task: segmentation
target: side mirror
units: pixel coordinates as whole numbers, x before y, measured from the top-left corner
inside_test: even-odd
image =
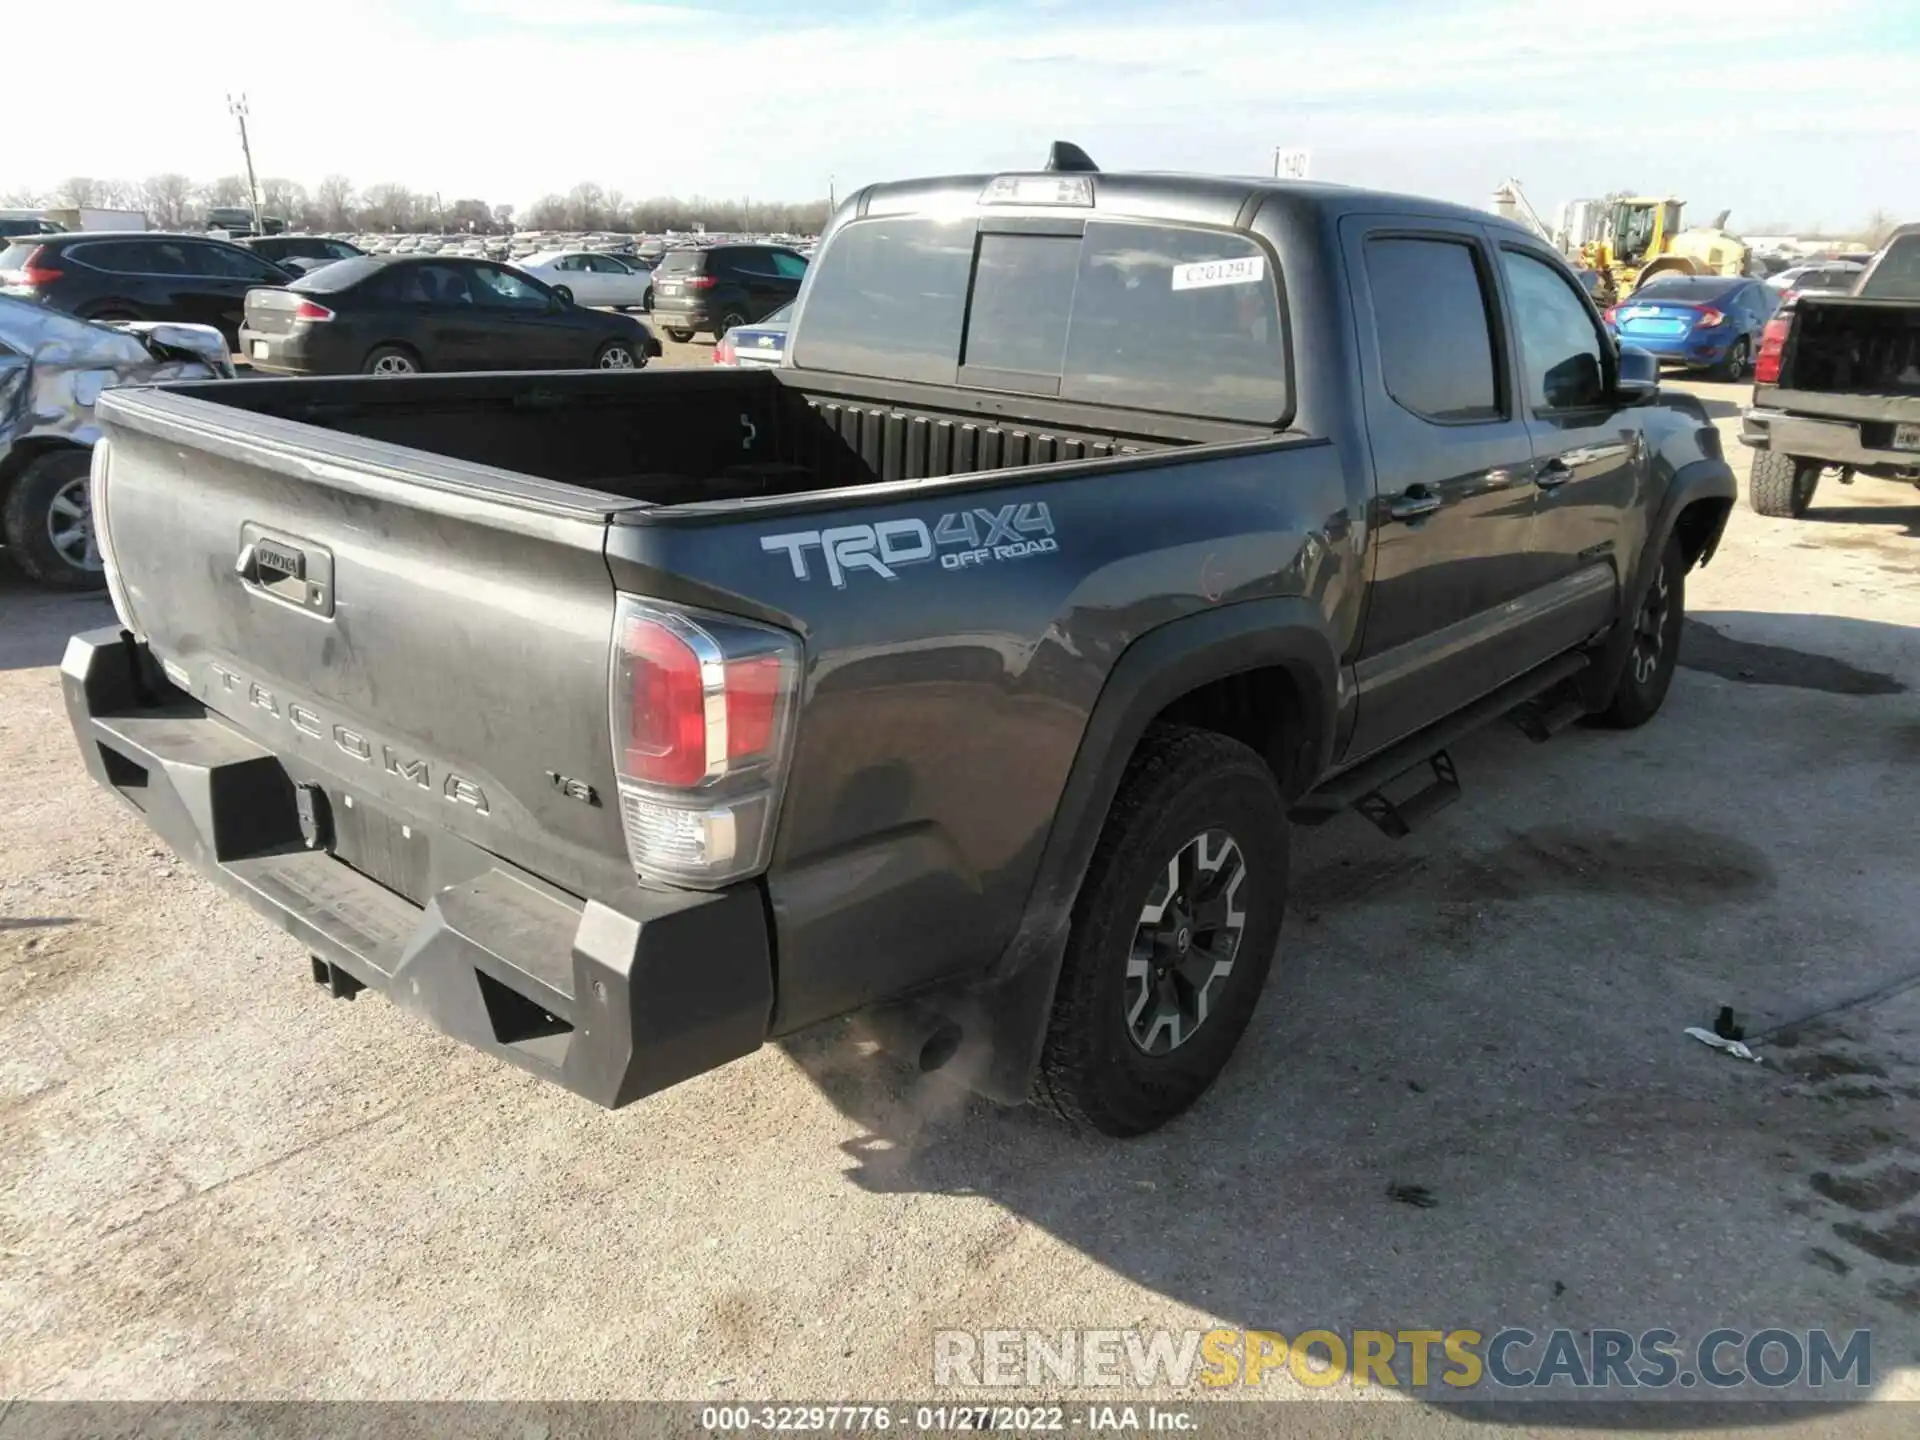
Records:
[[[1659,392],[1660,379],[1658,361],[1652,354],[1636,347],[1623,345],[1619,351],[1616,390],[1619,399],[1626,404],[1638,404],[1655,398]]]

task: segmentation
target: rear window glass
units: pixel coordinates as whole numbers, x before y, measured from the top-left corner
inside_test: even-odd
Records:
[[[1724,277],[1700,277],[1673,275],[1655,276],[1636,289],[1634,294],[1686,302],[1716,300],[1728,295],[1738,287],[1730,284]]]
[[[797,362],[810,368],[875,377],[951,384],[955,376],[975,233],[975,222],[886,218],[850,224],[828,246],[812,280],[806,323],[795,332]]]
[[[1090,403],[1264,423],[1278,420],[1288,408],[1284,351],[1275,278],[1258,244],[1243,235],[1159,224],[1089,221],[1084,239],[1028,233],[978,235],[975,222],[888,218],[851,224],[838,234],[816,264],[806,321],[796,334],[798,365],[870,376],[1035,391]]]
[[[1920,232],[1900,237],[1891,243],[1885,254],[1871,270],[1869,278],[1857,291],[1858,295],[1868,298],[1907,300],[1920,300]]]
[[[16,242],[0,248],[0,270],[17,270],[23,268],[31,255],[40,248],[39,242],[20,243]]]
[[[339,261],[309,273],[291,282],[286,288],[304,293],[335,293],[346,290],[386,267],[382,261],[370,256],[359,256]]]
[[[700,269],[706,257],[703,251],[679,250],[666,253],[658,268],[666,272],[694,272]]]

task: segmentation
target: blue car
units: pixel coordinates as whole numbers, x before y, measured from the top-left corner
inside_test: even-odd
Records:
[[[723,334],[715,347],[713,358],[714,364],[758,368],[776,368],[782,363],[794,305],[790,301],[756,324],[737,326]]]
[[[1716,378],[1736,381],[1744,376],[1758,352],[1761,334],[1778,304],[1777,293],[1761,281],[1748,278],[1667,274],[1652,278],[1603,314],[1610,331],[1621,341],[1651,353],[1661,361],[1712,372]]]

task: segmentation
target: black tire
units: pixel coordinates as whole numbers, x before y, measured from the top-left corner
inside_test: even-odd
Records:
[[[106,588],[106,577],[93,536],[90,501],[87,486],[91,463],[91,451],[65,448],[39,457],[23,469],[8,492],[4,509],[4,532],[8,550],[19,569],[34,581],[50,588],[69,591],[91,591]]]
[[[1605,728],[1632,729],[1649,722],[1660,709],[1669,690],[1677,663],[1684,618],[1684,592],[1687,561],[1678,536],[1669,539],[1659,569],[1634,620],[1633,645],[1608,705],[1590,717],[1593,723]]]
[[[691,341],[694,334],[693,330],[670,327],[665,327],[665,332],[673,342],[684,344]]]
[[[421,373],[426,369],[417,353],[405,346],[390,344],[383,344],[372,349],[363,362],[362,373],[373,375],[399,376]]]
[[[131,309],[111,306],[86,316],[87,319],[104,323],[119,323],[140,321],[143,317]]]
[[[1748,339],[1742,335],[1733,342],[1725,359],[1713,372],[1713,378],[1736,383],[1744,377],[1749,362],[1750,348]]]
[[[714,331],[716,342],[733,329],[748,323],[747,319],[744,313],[737,310],[727,310],[721,317],[718,328]]]
[[[1221,1072],[1251,1018],[1272,961],[1285,905],[1289,838],[1285,803],[1271,770],[1251,748],[1216,733],[1177,726],[1155,726],[1129,762],[1073,908],[1069,938],[1034,1087],[1034,1101],[1071,1122],[1116,1137],[1142,1134],[1163,1125],[1194,1104]],[[1241,916],[1227,974],[1210,974],[1200,991],[1207,999],[1182,1039],[1178,1025],[1163,1034],[1162,999],[1193,999],[1194,988],[1175,973],[1159,978],[1160,956],[1175,966],[1214,965],[1237,906]],[[1181,865],[1188,900],[1170,912],[1178,928],[1178,950],[1143,944],[1156,895],[1168,889],[1170,865]],[[1206,894],[1202,875],[1223,886],[1233,860],[1216,838],[1224,834],[1238,852],[1243,876],[1223,894]],[[1213,870],[1187,870],[1186,854],[1211,837],[1215,837]],[[1155,923],[1165,929],[1170,894]]]
[[[1756,452],[1752,461],[1749,483],[1749,500],[1751,508],[1760,515],[1776,518],[1801,518],[1810,507],[1823,468],[1818,461],[1801,459],[1770,450]]]
[[[654,291],[651,284],[644,293],[642,303],[642,309],[647,313],[651,314],[654,308]]]
[[[553,294],[565,304],[570,305],[574,303],[573,292],[566,285],[557,285],[553,287]]]

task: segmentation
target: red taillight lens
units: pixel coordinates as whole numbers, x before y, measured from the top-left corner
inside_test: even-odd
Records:
[[[1782,368],[1784,350],[1791,331],[1793,319],[1792,314],[1778,314],[1769,320],[1763,330],[1760,347],[1755,361],[1754,378],[1756,384],[1778,384]]]
[[[621,771],[642,782],[682,787],[698,784],[708,771],[707,712],[703,666],[689,642],[660,622],[638,616],[627,619],[621,642],[623,655],[631,672],[630,706]]]
[[[1716,327],[1724,323],[1726,318],[1723,313],[1711,307],[1702,307],[1695,322],[1696,328],[1707,328]]]
[[[320,322],[331,321],[334,317],[334,312],[327,308],[307,300],[302,300],[296,308],[292,317],[295,321]]]
[[[799,641],[784,631],[622,596],[617,605],[611,717],[621,819],[633,868],[641,876],[697,886],[717,886],[765,869],[784,782],[800,656]]]
[[[22,266],[17,269],[1,273],[8,283],[18,286],[31,287],[50,284],[64,277],[64,270],[40,264],[41,259],[46,253],[46,247],[38,246],[30,252]]]
[[[735,347],[729,336],[723,336],[716,345],[713,355],[713,363],[720,365],[735,365],[737,361],[737,355]]]
[[[714,287],[717,281],[715,276],[702,274],[696,274],[685,277],[683,284],[686,289],[701,290]]]
[[[1604,310],[1602,318],[1606,324],[1611,325],[1616,324],[1617,306],[1610,306]]]

